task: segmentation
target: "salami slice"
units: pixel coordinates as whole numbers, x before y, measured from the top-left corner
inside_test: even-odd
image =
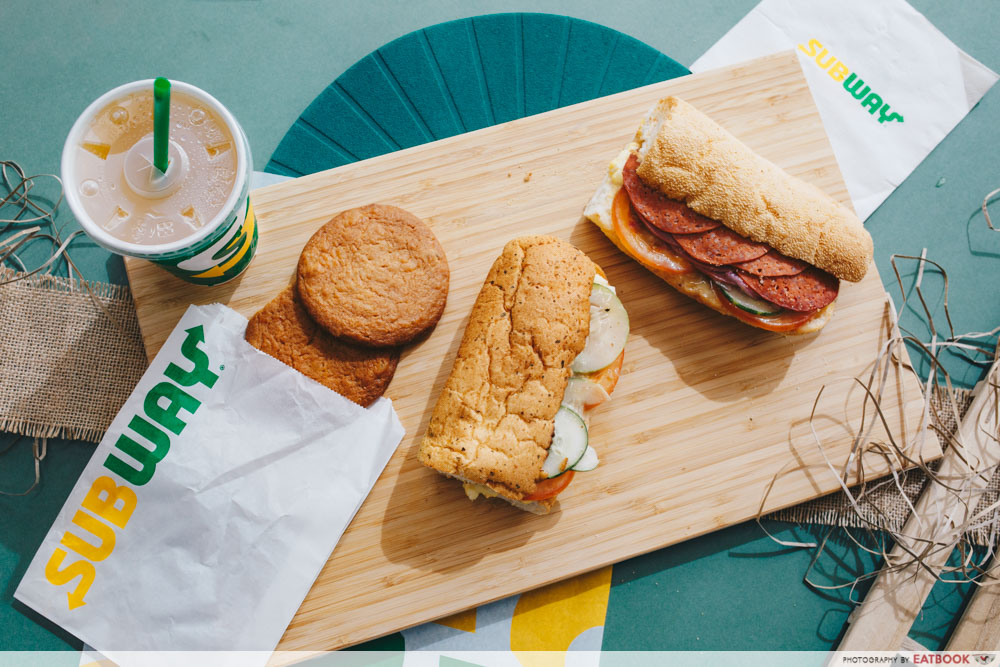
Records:
[[[836,298],[839,290],[839,280],[830,274],[810,266],[799,274],[788,276],[759,277],[744,273],[745,280],[761,297],[781,307],[798,312],[814,311],[826,306]]]
[[[694,234],[679,234],[674,237],[676,241],[687,253],[700,262],[716,266],[746,262],[757,259],[767,253],[770,247],[765,244],[754,242],[734,232],[726,227],[721,226],[715,229]]]
[[[647,223],[659,229],[670,233],[687,234],[699,232],[720,227],[720,223],[697,213],[681,202],[669,198],[644,183],[637,175],[638,158],[632,153],[623,168],[623,184],[634,209]]]
[[[806,269],[807,264],[799,260],[783,255],[775,250],[771,249],[764,255],[751,261],[733,264],[735,268],[755,276],[762,277],[791,276],[800,274]]]

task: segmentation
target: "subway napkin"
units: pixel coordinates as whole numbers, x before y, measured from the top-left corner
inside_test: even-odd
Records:
[[[389,399],[381,399],[366,410],[248,345],[243,339],[247,319],[219,304],[189,308],[151,364],[97,448],[19,584],[14,596],[119,664],[158,664],[164,655],[137,651],[260,651],[243,655],[242,664],[264,664],[332,551],[404,434]]]
[[[784,50],[796,49],[856,211],[864,221],[976,104],[999,77],[956,46],[904,0],[838,0],[763,0],[690,67],[696,72],[719,67]]]

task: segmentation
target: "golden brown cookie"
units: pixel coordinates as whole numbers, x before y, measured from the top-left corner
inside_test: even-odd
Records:
[[[399,358],[399,350],[394,348],[376,349],[357,346],[336,339],[323,330],[309,315],[297,297],[295,287],[291,286],[283,291],[250,319],[244,338],[253,346],[362,406],[368,406],[384,393],[394,374]]]
[[[298,262],[297,285],[302,302],[315,320],[333,335],[369,346],[393,346],[409,342],[435,325],[443,312],[449,287],[449,270],[444,251],[430,229],[420,219],[397,207],[374,204],[342,212],[316,232],[306,244]]]

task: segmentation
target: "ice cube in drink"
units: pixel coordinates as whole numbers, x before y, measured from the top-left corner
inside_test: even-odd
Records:
[[[221,211],[234,187],[237,174],[237,157],[232,133],[220,116],[193,97],[178,91],[171,94],[169,166],[165,176],[152,164],[153,138],[153,90],[142,90],[111,102],[96,114],[84,133],[75,155],[75,182],[65,185],[76,188],[85,212],[108,233],[123,241],[146,245],[157,245],[177,241],[193,234]]]

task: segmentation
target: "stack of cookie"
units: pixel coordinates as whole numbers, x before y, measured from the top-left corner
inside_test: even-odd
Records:
[[[444,250],[426,224],[415,216],[394,206],[374,204],[341,212],[314,234],[306,244],[299,258],[295,281],[250,319],[245,336],[248,343],[364,407],[369,405],[385,392],[395,371],[403,346],[425,334],[436,325],[445,307],[449,284],[449,270]]]

